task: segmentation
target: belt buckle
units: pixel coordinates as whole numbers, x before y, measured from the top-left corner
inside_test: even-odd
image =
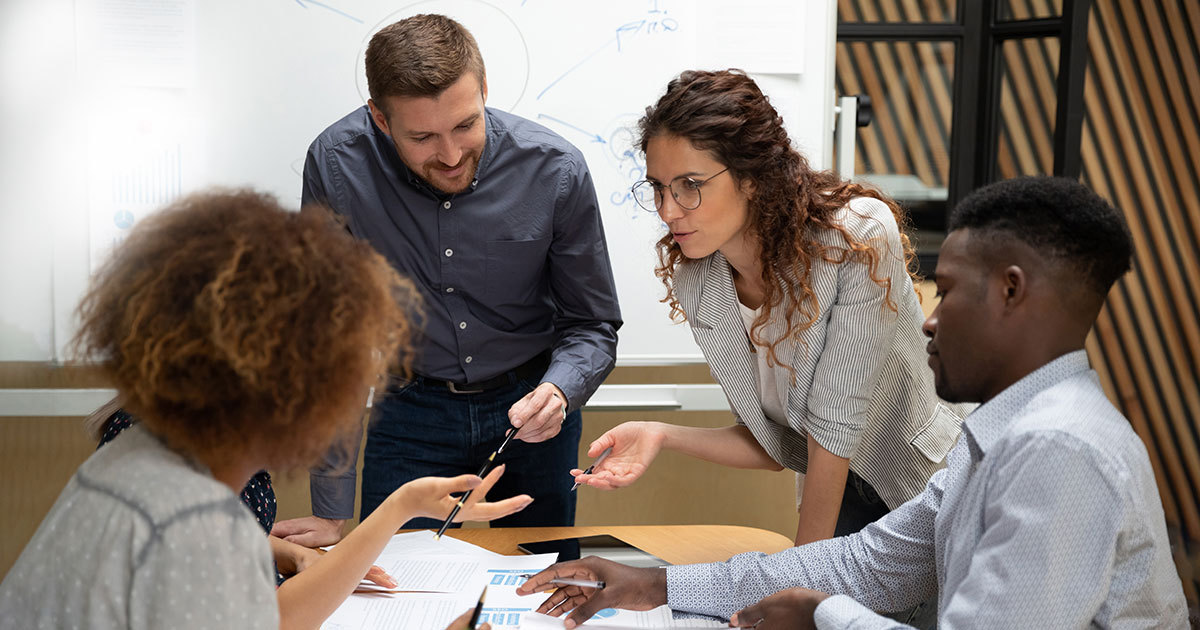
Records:
[[[472,394],[481,393],[485,390],[481,389],[459,389],[455,383],[451,381],[445,381],[448,390],[453,393],[458,394]]]

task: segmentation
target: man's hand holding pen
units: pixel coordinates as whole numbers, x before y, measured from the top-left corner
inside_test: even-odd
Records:
[[[591,556],[578,560],[556,564],[534,575],[517,589],[520,596],[557,588],[536,611],[556,617],[570,612],[563,625],[569,629],[580,625],[600,610],[613,607],[635,610],[649,610],[666,603],[666,570],[659,568],[636,568]],[[570,584],[559,586],[554,580],[580,580],[605,584],[603,588],[592,588]]]
[[[528,443],[541,442],[552,438],[558,434],[567,415],[568,403],[561,390],[551,382],[544,382],[514,404],[507,413],[512,425],[520,429],[516,438]]]

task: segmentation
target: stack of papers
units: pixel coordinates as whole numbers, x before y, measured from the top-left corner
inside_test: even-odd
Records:
[[[494,630],[514,629],[520,627],[522,616],[533,611],[544,600],[544,595],[521,597],[514,591],[524,581],[520,574],[538,572],[557,561],[557,554],[506,556],[448,537],[434,539],[433,532],[427,530],[395,535],[376,561],[398,584],[394,589],[385,590],[365,583],[339,607],[322,626],[322,630],[425,630],[445,628],[453,619],[475,606],[485,585],[489,588],[479,623],[490,622]]]
[[[475,606],[484,587],[488,592],[478,623],[490,623],[494,630],[563,628],[563,617],[552,617],[534,612],[547,596],[544,592],[521,598],[515,589],[525,581],[521,574],[536,573],[557,561],[557,554],[505,556],[450,537],[435,539],[432,531],[426,530],[395,535],[376,561],[397,583],[397,588],[385,590],[366,582],[340,606],[322,626],[322,630],[442,630],[456,617]],[[603,610],[581,627],[599,630],[614,630],[622,628],[674,628],[681,629],[727,627],[721,620],[674,619],[669,608],[664,606],[650,611]]]
[[[728,628],[728,623],[721,620],[696,616],[692,618],[678,618],[669,607],[664,605],[648,611],[635,611],[612,609],[603,609],[579,627],[595,630],[620,630],[636,628],[669,628],[677,630],[693,630],[713,628]],[[523,618],[520,627],[525,630],[562,630],[564,617],[554,617],[537,613],[530,613]]]

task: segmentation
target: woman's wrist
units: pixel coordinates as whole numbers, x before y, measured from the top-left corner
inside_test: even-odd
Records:
[[[412,518],[430,515],[424,514],[419,514],[410,495],[410,488],[403,486],[387,497],[376,511],[382,511],[390,522],[394,523],[397,528]]]
[[[643,421],[643,426],[644,432],[650,442],[657,446],[659,450],[664,449],[675,449],[675,440],[673,439],[676,426],[665,423],[654,421]]]

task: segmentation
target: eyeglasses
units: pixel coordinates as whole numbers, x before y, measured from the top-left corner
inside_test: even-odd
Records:
[[[701,203],[701,187],[714,178],[727,171],[728,167],[703,180],[696,180],[687,176],[679,176],[666,185],[650,180],[641,180],[634,184],[631,190],[634,198],[640,207],[649,212],[658,212],[664,204],[664,189],[669,189],[676,204],[685,210],[695,210]],[[674,186],[679,183],[678,189]]]

